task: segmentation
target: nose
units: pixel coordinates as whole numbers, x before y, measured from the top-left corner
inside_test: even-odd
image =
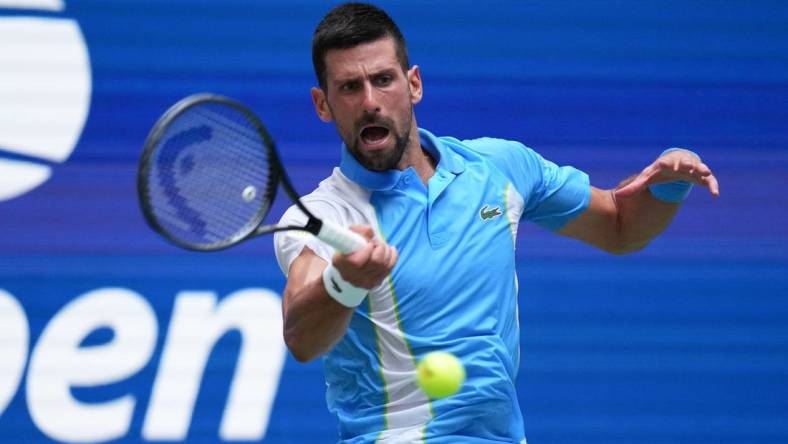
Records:
[[[372,86],[370,82],[364,82],[363,99],[363,106],[364,112],[368,114],[373,114],[381,112],[380,101],[376,89]]]

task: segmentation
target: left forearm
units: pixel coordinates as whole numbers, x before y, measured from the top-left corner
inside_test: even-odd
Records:
[[[614,190],[602,190],[591,186],[591,196],[587,209],[576,218],[561,229],[558,233],[589,243],[613,254],[624,254],[642,249],[669,225],[693,184],[705,186],[715,196],[719,195],[719,185],[711,171],[696,154],[680,149],[667,151],[639,174],[624,181]]]
[[[591,187],[591,195],[589,207],[574,220],[561,229],[559,233],[588,243],[612,254],[626,254],[640,250],[669,225],[680,205],[663,202],[653,197],[647,188],[632,196],[625,198],[616,197],[617,191],[632,182],[633,177],[624,181],[615,189],[607,190]]]
[[[659,200],[646,188],[639,193],[627,199],[616,199],[615,192],[610,192],[618,210],[617,217],[618,244],[615,252],[622,254],[637,251],[643,248],[653,239],[668,227],[680,207],[680,203],[670,203]],[[631,183],[634,177],[622,181],[617,190]]]

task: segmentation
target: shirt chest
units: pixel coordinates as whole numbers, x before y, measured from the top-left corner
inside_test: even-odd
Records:
[[[437,283],[443,291],[460,291],[472,274],[477,279],[498,279],[502,270],[514,269],[514,239],[517,223],[522,213],[522,204],[506,178],[480,165],[471,165],[461,173],[455,174],[439,169],[426,186],[413,170],[406,170],[393,188],[373,195],[371,199],[383,237],[400,251],[400,259],[392,274],[395,285],[403,294],[431,289]]]

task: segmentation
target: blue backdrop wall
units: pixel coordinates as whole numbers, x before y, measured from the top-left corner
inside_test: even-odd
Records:
[[[419,123],[437,134],[467,138],[493,136],[520,140],[554,161],[586,170],[597,187],[609,187],[646,166],[664,147],[686,146],[701,154],[720,179],[722,196],[716,200],[697,188],[670,228],[643,252],[615,258],[531,226],[522,226],[518,243],[522,361],[517,386],[530,443],[788,443],[788,149],[788,4],[782,1],[568,1],[490,2],[441,0],[428,2],[380,2],[400,24],[425,81],[425,99],[417,108]],[[172,102],[193,92],[214,91],[246,102],[266,120],[299,191],[310,191],[338,162],[338,136],[314,116],[308,90],[314,83],[309,54],[312,29],[332,4],[314,1],[200,1],[192,0],[100,1],[11,0],[0,3],[0,442],[105,441],[116,442],[258,440],[269,443],[335,442],[337,426],[325,407],[321,362],[299,364],[284,353],[280,337],[279,295],[284,285],[268,237],[216,254],[187,253],[165,243],[146,227],[136,203],[135,174],[140,147],[151,125]],[[280,200],[273,211],[279,215],[287,203]]]

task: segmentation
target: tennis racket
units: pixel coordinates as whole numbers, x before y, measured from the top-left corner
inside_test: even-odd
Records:
[[[234,100],[214,94],[197,94],[182,99],[163,114],[153,127],[145,142],[139,165],[137,185],[139,201],[146,220],[153,229],[175,245],[196,251],[214,251],[230,247],[258,235],[287,230],[307,231],[342,253],[357,251],[367,243],[363,237],[334,223],[318,219],[302,204],[281,163],[273,141],[261,121],[251,110]],[[280,185],[288,196],[307,217],[306,225],[263,225]]]

